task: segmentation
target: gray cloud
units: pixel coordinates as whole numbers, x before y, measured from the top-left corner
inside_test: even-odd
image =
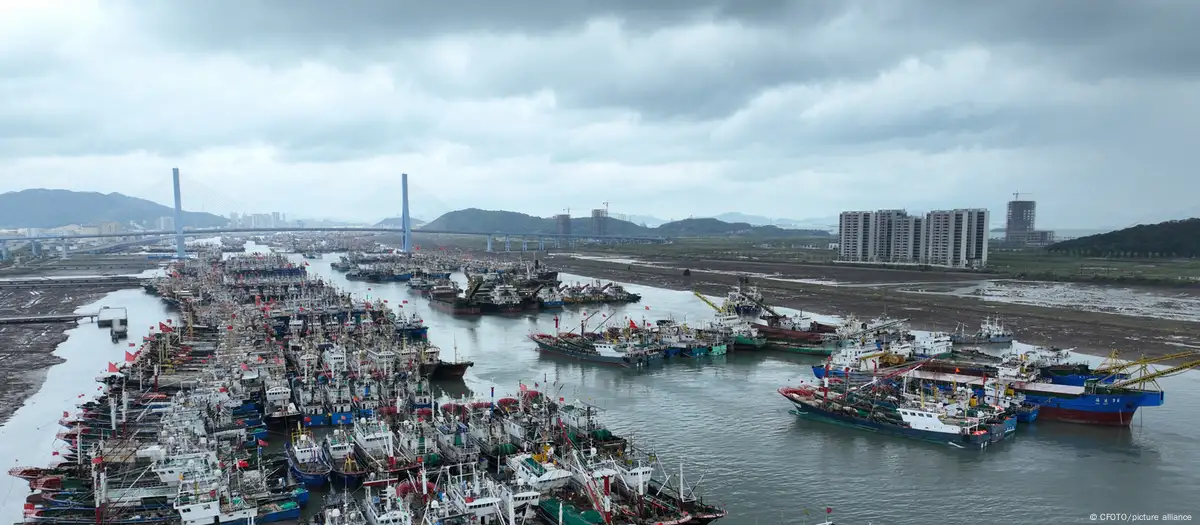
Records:
[[[192,177],[268,194],[282,180],[300,178],[325,207],[337,197],[344,214],[366,218],[395,212],[395,174],[403,170],[430,178],[422,185],[449,207],[515,208],[542,215],[612,200],[629,213],[683,216],[738,210],[781,216],[827,216],[845,208],[987,206],[998,211],[1009,192],[1037,187],[1041,218],[1062,226],[1078,226],[1188,208],[1185,196],[1198,190],[1186,141],[1200,131],[1198,61],[1190,31],[1200,23],[1200,5],[1193,2],[888,2],[688,1],[426,2],[269,2],[263,1],[70,3],[70,9],[30,1],[0,24],[0,191],[52,182],[104,190],[124,176],[161,181],[162,166],[184,164]],[[284,208],[318,200],[295,195],[269,205]]]

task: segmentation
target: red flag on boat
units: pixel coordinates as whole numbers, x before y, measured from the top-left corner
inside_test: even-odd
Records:
[[[166,322],[169,326],[170,325],[172,324],[172,320],[171,319],[167,319]]]
[[[264,447],[268,446],[268,443],[266,441],[259,439],[257,442],[258,446]]]
[[[402,304],[408,304],[408,301],[406,300],[402,300]]]
[[[643,307],[646,309],[644,310],[650,310],[650,307],[648,306]]]
[[[125,361],[128,362],[134,362],[136,359],[137,355],[133,353],[126,351],[125,354]]]
[[[165,333],[168,333],[173,331],[173,329],[169,326],[161,322],[159,324],[159,330]]]
[[[98,456],[99,457],[94,457],[92,460],[92,464],[97,465],[101,464],[103,462],[103,458]]]
[[[128,346],[130,347],[134,347],[137,345],[134,343],[129,343]]]
[[[633,320],[629,320],[629,328],[635,330],[639,327],[637,325]]]
[[[107,371],[110,373],[115,373],[119,372],[119,370],[116,364],[109,361]]]

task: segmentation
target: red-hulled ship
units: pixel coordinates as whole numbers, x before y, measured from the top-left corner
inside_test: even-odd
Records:
[[[760,317],[767,323],[766,325],[756,324],[755,327],[760,334],[772,339],[779,339],[807,343],[818,343],[823,341],[827,335],[836,333],[837,326],[820,323],[802,315],[792,316],[784,316],[773,312]]]

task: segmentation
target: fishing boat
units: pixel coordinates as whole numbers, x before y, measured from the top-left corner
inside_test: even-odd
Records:
[[[544,493],[561,489],[569,485],[572,479],[571,471],[561,468],[553,458],[553,447],[547,446],[541,447],[537,454],[530,454],[526,453],[509,456],[506,464],[515,472],[517,477],[534,490]]]
[[[322,447],[325,455],[324,459],[331,467],[331,482],[334,486],[345,488],[355,487],[361,483],[369,471],[365,464],[359,460],[355,452],[355,442],[345,430],[339,428],[334,430],[323,439]]]
[[[457,346],[455,343],[454,350],[454,359],[451,361],[444,361],[439,358],[435,367],[429,375],[430,379],[441,380],[451,380],[462,379],[470,367],[474,366],[474,362],[470,360],[459,359],[457,352]]]
[[[386,485],[377,492],[369,486],[364,488],[363,508],[367,523],[371,525],[414,525],[414,515],[405,497],[413,491],[403,489],[409,487],[411,483],[407,485]],[[436,487],[427,487],[427,494],[436,493]]]
[[[1012,332],[1006,328],[1000,320],[987,317],[982,322],[979,329],[973,333],[967,333],[965,326],[960,324],[958,330],[950,336],[953,344],[968,345],[1007,344],[1013,342],[1014,336]]]
[[[662,359],[662,353],[655,351],[642,351],[638,350],[630,351],[628,347],[602,343],[596,343],[578,334],[566,333],[558,336],[542,333],[538,333],[527,336],[536,343],[539,351],[546,353],[588,361],[627,367],[646,365]]]
[[[1009,434],[1007,421],[996,422],[979,416],[972,417],[954,404],[943,410],[894,403],[895,394],[882,392],[877,383],[833,393],[829,390],[827,377],[820,388],[809,385],[780,388],[779,393],[794,405],[794,415],[804,418],[834,423],[936,443],[943,443],[960,448],[982,448],[993,442],[1001,440]],[[1015,414],[1010,424],[1015,428]]]
[[[285,446],[290,470],[297,480],[312,488],[318,488],[325,485],[332,470],[330,465],[327,461],[321,446],[310,433],[300,430],[293,434],[292,440]]]

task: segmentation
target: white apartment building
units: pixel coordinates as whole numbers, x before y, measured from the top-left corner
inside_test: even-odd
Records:
[[[839,238],[838,247],[840,260],[853,261],[864,261],[871,260],[873,254],[871,250],[873,245],[870,241],[872,224],[872,212],[864,211],[860,212],[844,212],[840,214],[839,223]]]
[[[955,267],[986,267],[989,235],[988,226],[989,212],[985,209],[956,209],[932,211],[927,215],[925,227],[925,247],[923,260],[928,264]]]
[[[839,260],[849,262],[916,264],[926,264],[955,267],[984,267],[987,261],[988,223],[988,211],[983,209],[960,209],[929,212],[924,216],[910,216],[905,210],[891,210],[842,212],[839,222]]]

